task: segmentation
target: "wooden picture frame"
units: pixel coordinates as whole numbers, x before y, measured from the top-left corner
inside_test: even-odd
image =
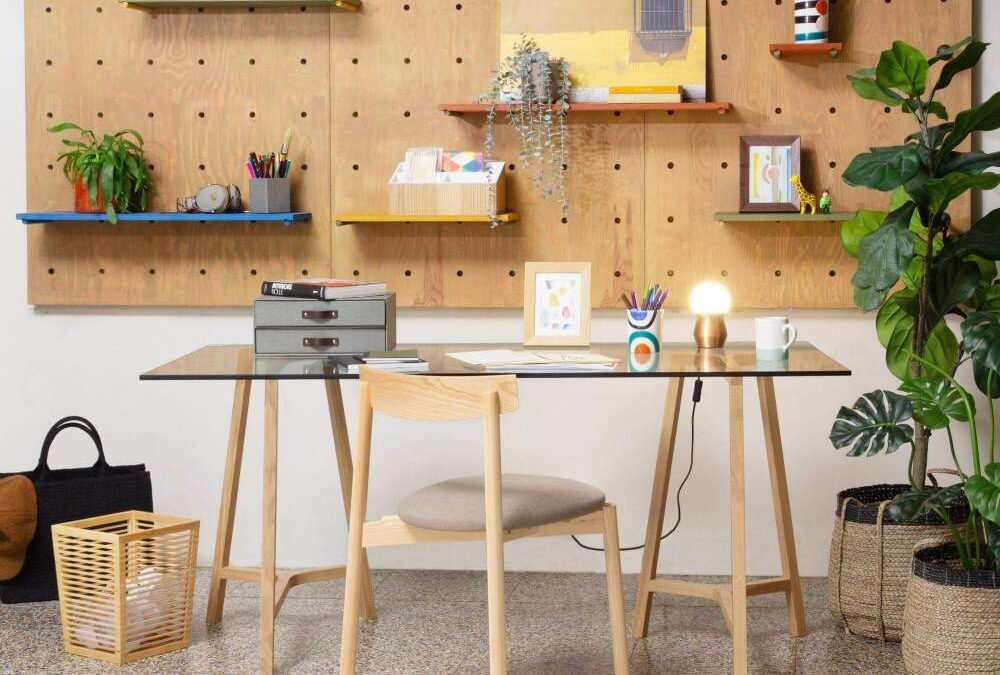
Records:
[[[798,191],[787,181],[793,175],[800,175],[801,165],[801,136],[740,136],[740,213],[787,213],[800,212],[800,203]],[[772,147],[772,157],[785,160],[769,167],[760,165],[760,153],[753,148]],[[770,188],[773,198],[769,201],[762,189],[766,179],[762,173],[771,171],[775,174]]]
[[[590,346],[591,318],[591,262],[526,262],[525,266],[524,283],[524,311],[523,342],[524,346]],[[547,295],[553,299],[554,305],[547,300]]]

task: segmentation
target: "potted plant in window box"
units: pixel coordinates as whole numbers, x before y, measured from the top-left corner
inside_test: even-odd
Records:
[[[856,157],[844,174],[845,183],[891,193],[888,212],[860,211],[855,219],[844,223],[841,233],[844,248],[859,261],[853,280],[855,303],[865,311],[877,310],[876,329],[890,371],[902,381],[904,394],[873,392],[861,397],[852,408],[842,408],[830,436],[835,448],[850,448],[850,456],[867,456],[911,446],[907,483],[862,487],[840,493],[830,558],[829,591],[831,609],[850,632],[896,641],[902,636],[903,606],[913,547],[924,538],[946,536],[966,521],[968,507],[959,496],[918,513],[889,508],[892,500],[916,490],[935,492],[934,486],[926,487],[928,445],[933,431],[946,429],[943,418],[918,415],[909,431],[900,426],[913,406],[924,405],[931,393],[923,382],[942,387],[964,350],[945,317],[980,311],[1000,316],[1000,292],[995,261],[1000,258],[1000,209],[987,215],[964,232],[952,226],[948,205],[970,190],[989,190],[1000,184],[1000,175],[985,170],[1000,165],[1000,153],[960,152],[956,150],[973,132],[1000,129],[1000,94],[952,119],[937,95],[961,73],[976,66],[988,45],[966,38],[927,57],[908,44],[898,41],[882,54],[878,65],[848,77],[861,97],[898,109],[914,118],[917,129],[897,146],[874,148]],[[991,400],[1000,396],[1000,379],[990,384],[983,364],[973,361],[976,384]],[[928,88],[928,70],[940,64],[936,83]]]
[[[68,149],[57,157],[63,164],[63,173],[74,186],[75,194],[75,211],[85,213],[106,213],[110,222],[117,223],[117,212],[128,212],[137,207],[141,211],[145,211],[150,183],[144,152],[144,141],[139,133],[130,129],[123,130],[113,135],[105,135],[99,139],[93,131],[68,122],[64,122],[48,128],[49,132],[58,133],[74,130],[79,132],[80,140],[63,138],[62,142]]]

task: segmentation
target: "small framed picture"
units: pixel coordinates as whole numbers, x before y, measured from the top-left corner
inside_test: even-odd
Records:
[[[529,262],[525,264],[524,329],[523,343],[527,346],[590,346],[591,307],[590,288],[591,263],[585,262],[547,263]]]
[[[801,136],[741,136],[740,141],[740,212],[746,213],[757,212],[798,212],[800,208],[798,192],[789,181],[800,173]]]

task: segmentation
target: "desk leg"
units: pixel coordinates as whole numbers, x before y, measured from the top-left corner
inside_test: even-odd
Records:
[[[228,442],[226,463],[218,521],[209,597],[208,601],[206,621],[210,626],[221,622],[224,606],[227,580],[222,576],[223,569],[229,565],[237,498],[241,469],[251,389],[251,382],[247,380],[236,381]]]
[[[274,628],[276,613],[276,534],[277,478],[278,412],[278,380],[268,380],[265,385],[265,415],[263,457],[262,551],[261,556],[260,578],[261,582],[260,599],[260,675],[271,675],[273,671],[274,653]]]
[[[731,579],[732,594],[731,609],[731,629],[733,644],[733,675],[746,675],[748,667],[747,638],[746,532],[745,525],[744,421],[743,406],[743,379],[733,377],[729,382],[730,442],[731,558],[732,562]]]
[[[341,385],[339,380],[326,380],[325,384],[330,421],[337,461],[345,512],[348,522],[350,518],[351,496],[353,477],[353,467],[348,429],[345,415]],[[363,551],[361,565],[362,602],[360,615],[364,618],[371,620],[377,617],[374,599],[374,593],[370,577],[367,553]]]
[[[771,377],[761,377],[756,379],[769,466],[769,470],[782,570],[782,576],[789,581],[786,593],[786,600],[789,616],[789,628],[791,635],[799,637],[805,636],[808,631],[806,623],[797,564],[790,505],[773,381]]]
[[[658,452],[654,473],[642,564],[639,580],[639,586],[632,631],[634,638],[643,638],[647,636],[653,593],[651,586],[656,577],[663,525],[668,494],[669,481],[672,464],[684,382],[684,378],[673,378],[669,382],[662,421]]]

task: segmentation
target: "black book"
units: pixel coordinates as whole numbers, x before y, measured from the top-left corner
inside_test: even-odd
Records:
[[[283,297],[330,300],[369,297],[384,295],[386,291],[386,285],[382,283],[331,279],[301,279],[294,281],[266,281],[262,283],[261,292],[264,295]]]

